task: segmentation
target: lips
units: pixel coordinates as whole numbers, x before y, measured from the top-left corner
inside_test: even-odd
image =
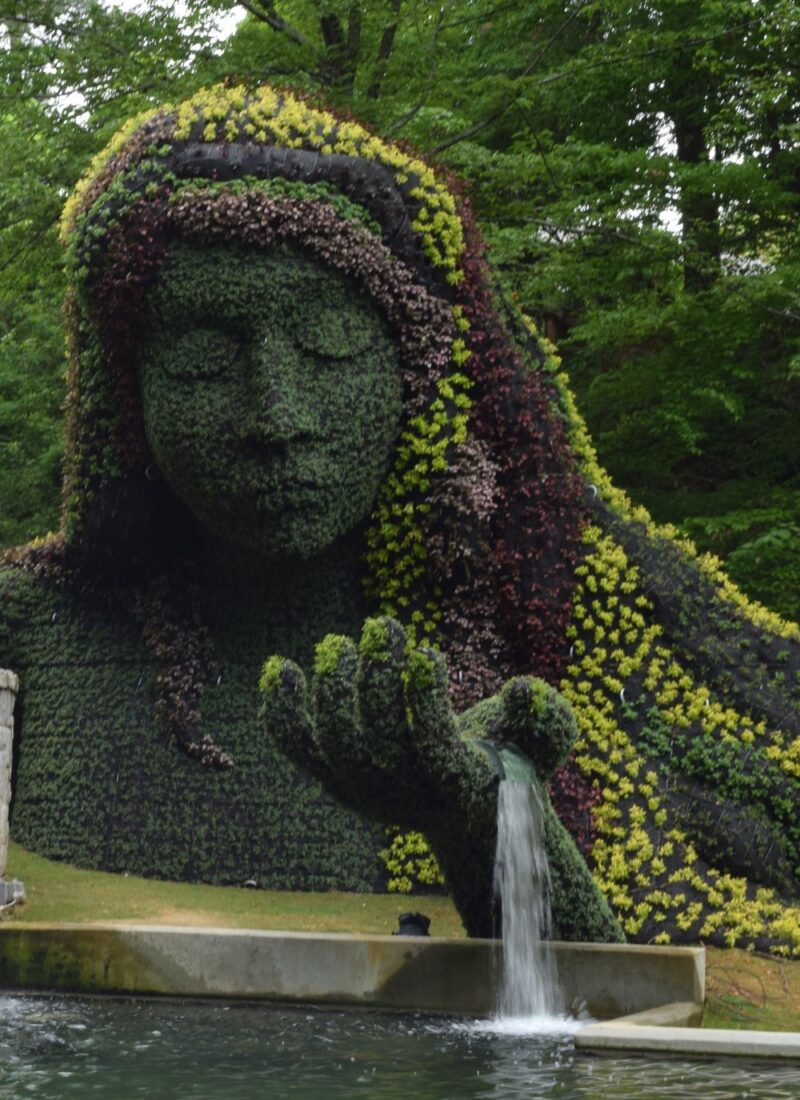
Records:
[[[341,458],[328,447],[321,447],[319,442],[304,439],[285,444],[247,446],[247,458],[236,461],[241,476],[236,480],[242,488],[249,487],[258,499],[259,510],[275,511],[285,507],[294,507],[303,502],[319,501],[330,478],[338,468]]]
[[[255,502],[255,508],[258,515],[274,517],[302,511],[317,510],[323,497],[317,487],[294,488],[283,487],[280,493],[258,493]]]
[[[295,511],[302,508],[317,507],[324,501],[325,491],[318,476],[314,477],[303,471],[284,470],[255,470],[252,478],[243,478],[240,483],[243,489],[251,488],[257,511],[274,515],[284,511]]]

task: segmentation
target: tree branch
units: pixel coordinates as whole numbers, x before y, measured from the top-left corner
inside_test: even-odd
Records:
[[[434,82],[435,74],[435,47],[437,39],[443,24],[445,9],[441,6],[428,48],[429,60],[428,76],[421,96],[416,105],[385,129],[385,135],[388,136],[397,132],[405,126],[423,107]]]
[[[33,237],[28,239],[23,247],[18,250],[0,264],[0,272],[3,272],[16,263],[26,258],[34,249],[36,245],[44,235],[58,224],[58,218],[42,227]]]
[[[264,22],[274,30],[285,35],[299,46],[306,48],[313,48],[312,44],[309,39],[276,12],[274,4],[268,0],[260,0],[260,7],[249,0],[239,0],[242,6],[258,20]]]
[[[591,69],[625,63],[634,59],[645,59],[662,54],[681,50],[723,37],[729,37],[734,31],[738,31],[764,20],[767,16],[749,16],[740,22],[729,26],[725,30],[704,35],[700,35],[668,45],[635,52],[624,50],[615,55],[584,64],[576,64],[574,68],[569,68],[542,78],[536,83],[541,86],[572,76],[576,76]]]
[[[538,153],[550,179],[559,196],[563,195],[563,189],[551,166],[540,139],[537,129],[532,123],[526,110],[518,104],[517,108],[524,122],[532,136]]]
[[[373,72],[367,91],[367,97],[374,100],[379,98],[382,82],[386,72],[387,65],[393,49],[394,41],[399,24],[399,14],[403,0],[391,0],[391,8],[395,17],[393,21],[387,24],[383,31]]]
[[[508,108],[520,98],[521,92],[517,93],[483,120],[459,134],[428,151],[434,154],[441,152],[464,140],[468,139],[486,128],[505,113]],[[535,55],[520,75],[524,77],[529,76],[538,65],[551,46],[561,35],[582,10],[590,4],[593,0],[583,0],[556,30]],[[536,84],[544,82],[538,80]]]
[[[748,17],[722,31],[695,37],[668,46],[656,47],[636,53],[621,51],[615,55],[583,64],[579,62],[573,66],[535,81],[535,86],[540,87],[559,81],[568,77],[579,78],[582,73],[595,68],[627,63],[633,59],[643,59],[701,44],[722,37],[728,37],[733,32],[763,21],[766,15]],[[437,154],[473,136],[489,126],[506,112],[520,97],[522,93],[518,92],[485,118],[454,137],[427,151],[431,154]],[[575,17],[589,3],[583,3],[570,16],[547,42],[544,47],[520,75],[524,77],[529,76],[551,45]]]
[[[662,252],[661,246],[629,233],[614,225],[565,226],[559,225],[549,220],[530,216],[525,219],[526,224],[532,224],[544,230],[556,239],[560,245],[570,238],[590,238],[595,237],[621,240],[652,252]],[[668,233],[668,238],[673,239]]]

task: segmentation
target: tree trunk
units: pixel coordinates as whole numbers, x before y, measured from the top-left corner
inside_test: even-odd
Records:
[[[717,197],[700,175],[692,173],[684,180],[678,202],[682,223],[684,247],[684,285],[688,292],[702,291],[712,285],[719,275],[720,257],[719,209]],[[703,95],[694,100],[695,109],[676,110],[673,118],[678,158],[682,165],[698,166],[709,161],[709,150],[706,142],[702,117]]]

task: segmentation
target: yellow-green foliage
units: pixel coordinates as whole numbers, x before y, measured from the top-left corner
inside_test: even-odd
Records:
[[[670,942],[669,925],[686,932],[694,927],[701,938],[720,932],[731,946],[766,934],[792,943],[792,953],[800,954],[800,909],[785,907],[772,889],[748,890],[747,880],[711,870],[700,872],[697,852],[671,820],[659,792],[659,778],[621,727],[619,712],[625,687],[636,673],[643,673],[645,690],[654,698],[665,725],[680,728],[700,720],[704,737],[748,746],[759,745],[793,775],[800,747],[795,741],[785,750],[780,732],[767,733],[764,726],[718,702],[704,685],[696,683],[664,643],[650,602],[640,589],[638,572],[612,538],[593,526],[584,533],[589,554],[578,570],[581,580],[574,603],[572,662],[560,689],[571,702],[582,734],[577,750],[577,764],[603,795],[595,814],[599,834],[593,850],[596,880],[621,918],[627,935],[636,936],[648,921],[657,943]]]
[[[448,280],[456,284],[462,277],[458,266],[464,250],[462,226],[450,191],[438,181],[431,167],[373,135],[354,122],[340,122],[334,116],[266,86],[249,93],[244,87],[215,86],[201,91],[176,108],[169,104],[133,119],[94,160],[65,207],[62,222],[62,239],[69,239],[91,185],[113,157],[123,153],[143,124],[163,120],[165,124],[158,137],[169,144],[185,140],[198,131],[205,142],[227,142],[246,141],[316,151],[323,155],[340,154],[363,157],[386,166],[400,185],[410,185],[409,195],[421,204],[413,224],[429,261],[446,271]]]
[[[147,110],[133,117],[116,132],[108,145],[93,157],[87,170],[78,182],[65,203],[60,220],[60,237],[62,244],[67,245],[75,228],[77,220],[84,207],[86,196],[96,178],[111,160],[121,152],[141,126],[169,109],[165,107],[156,112]]]
[[[445,880],[423,834],[413,831],[402,834],[395,829],[387,829],[387,834],[390,838],[389,847],[381,852],[381,857],[385,863],[390,876],[388,884],[389,892],[409,893],[420,884],[427,886],[442,886]]]
[[[434,599],[422,597],[415,600],[416,591],[427,576],[426,562],[427,554],[419,518],[430,509],[424,498],[430,487],[432,476],[447,469],[449,449],[465,440],[467,435],[470,379],[457,372],[437,382],[438,395],[424,413],[413,418],[400,439],[395,467],[383,486],[368,540],[367,561],[372,579],[372,591],[378,597],[383,614],[408,617],[402,613],[413,603],[417,605],[410,614],[409,642],[416,646],[422,637],[429,641],[435,639],[440,613]],[[458,365],[464,358],[463,341],[455,340],[453,361]]]

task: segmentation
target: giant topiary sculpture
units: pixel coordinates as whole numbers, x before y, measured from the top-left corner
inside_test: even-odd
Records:
[[[429,830],[471,931],[484,931],[495,778],[461,734],[517,738],[555,764],[555,746],[535,719],[557,686],[570,702],[579,730],[574,753],[550,783],[554,804],[631,940],[738,942],[800,952],[797,894],[800,655],[797,629],[746,603],[716,568],[633,508],[600,471],[554,355],[492,282],[467,207],[425,164],[348,122],[269,89],[218,88],[136,120],[98,157],[64,213],[71,286],[68,458],[60,534],[11,554],[1,580],[0,654],[23,682],[14,828],[17,839],[48,855],[92,865],[176,877],[300,887],[372,888],[382,831],[323,794],[286,752],[367,815]],[[564,934],[617,934],[588,882],[572,929],[567,896],[558,915]],[[582,866],[554,825],[549,838],[557,869]],[[258,669],[272,652],[261,679],[273,743],[258,730]],[[348,641],[375,612],[358,648]],[[466,823],[458,841],[447,821]]]

